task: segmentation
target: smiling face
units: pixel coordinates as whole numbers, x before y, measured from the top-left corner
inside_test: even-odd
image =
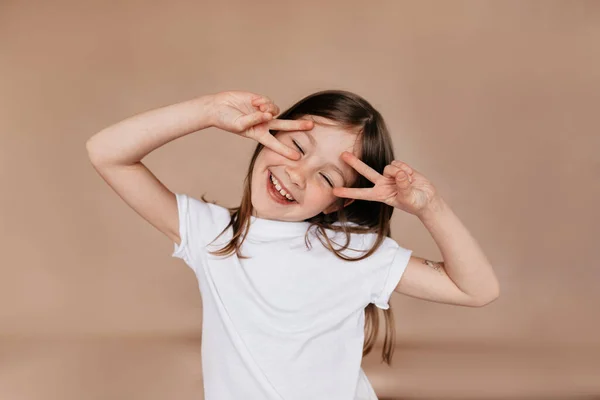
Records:
[[[267,219],[286,221],[302,221],[324,212],[329,213],[336,210],[336,202],[339,198],[332,194],[333,187],[350,187],[356,178],[356,172],[340,158],[341,152],[348,151],[359,157],[360,151],[359,135],[337,126],[334,122],[318,116],[304,116],[300,119],[310,119],[315,121],[313,129],[304,131],[279,131],[274,135],[278,140],[299,152],[302,157],[297,161],[289,159],[265,147],[256,158],[251,179],[251,198],[254,216]]]

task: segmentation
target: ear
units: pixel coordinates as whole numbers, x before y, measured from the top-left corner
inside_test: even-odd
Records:
[[[343,206],[339,207],[338,202],[335,202],[324,210],[323,213],[325,214],[329,214],[347,206],[354,202],[355,199],[346,199],[344,202]]]

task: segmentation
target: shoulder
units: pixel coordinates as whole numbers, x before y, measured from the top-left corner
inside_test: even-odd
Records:
[[[176,193],[180,217],[180,223],[184,224],[186,230],[202,239],[202,241],[207,243],[211,241],[227,226],[230,220],[230,214],[228,209],[215,203],[207,202],[201,199],[182,193]]]
[[[357,261],[351,261],[360,272],[357,276],[362,280],[364,286],[368,288],[370,302],[382,309],[388,309],[391,295],[401,279],[411,259],[412,250],[403,247],[395,240],[384,235],[380,243],[369,256]],[[374,231],[369,233],[350,233],[350,239],[347,249],[342,252],[346,256],[353,258],[361,257],[376,246],[380,235]],[[335,239],[336,247],[345,245],[345,233],[333,232],[335,236],[329,236]]]
[[[380,266],[384,268],[390,264],[398,253],[402,253],[410,250],[406,249],[398,244],[394,239],[384,236],[379,244],[377,243],[380,236],[377,232],[357,233],[349,233],[348,236],[343,232],[327,230],[328,237],[334,244],[337,249],[345,245],[348,237],[348,244],[349,256],[354,257],[360,256],[371,250],[373,247],[377,246],[373,253],[365,259],[370,264]]]
[[[230,213],[227,208],[212,202],[205,201],[200,198],[193,197],[189,195],[185,194],[177,194],[178,197],[181,196],[181,200],[187,203],[191,213],[193,213],[199,216],[203,216],[206,218],[210,218],[216,222],[220,221],[225,220],[229,221],[230,217]]]
[[[373,282],[372,303],[382,309],[389,309],[389,300],[392,293],[398,286],[411,261],[413,251],[400,245],[393,239],[386,237],[374,255],[375,259],[373,265],[372,274]]]

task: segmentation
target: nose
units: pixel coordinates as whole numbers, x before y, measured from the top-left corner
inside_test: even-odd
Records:
[[[306,184],[305,172],[302,168],[301,163],[297,163],[293,166],[288,165],[284,169],[289,178],[290,182],[295,185],[300,189],[304,189]]]

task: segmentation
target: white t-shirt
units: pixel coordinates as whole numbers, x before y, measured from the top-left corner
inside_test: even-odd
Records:
[[[344,261],[325,248],[311,230],[311,250],[307,249],[304,238],[309,222],[286,222],[252,217],[249,232],[241,248],[242,255],[251,258],[241,259],[234,255],[226,258],[212,255],[207,251],[221,248],[233,236],[231,227],[214,244],[208,245],[229,222],[231,216],[226,208],[181,194],[176,194],[179,219],[180,246],[176,244],[172,256],[183,259],[196,274],[203,303],[202,362],[206,400],[266,399],[271,400],[367,400],[378,399],[361,367],[364,338],[364,309],[370,302],[383,309],[389,308],[388,300],[406,268],[412,251],[401,247],[388,237],[374,254],[361,261]],[[351,234],[350,248],[369,249],[377,234]],[[343,246],[345,234],[328,230],[328,236]],[[364,253],[345,249],[344,254],[354,258]]]

